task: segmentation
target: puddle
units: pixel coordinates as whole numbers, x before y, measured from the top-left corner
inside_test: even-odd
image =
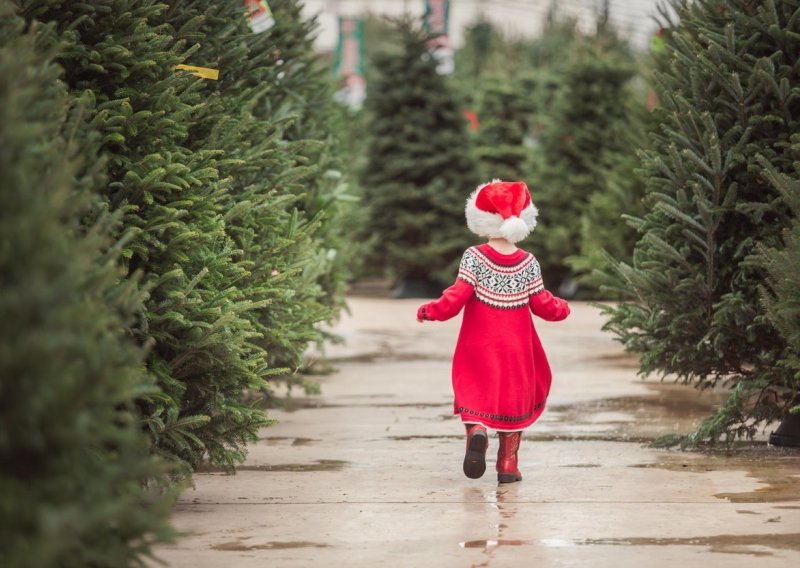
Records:
[[[259,438],[259,440],[270,444],[277,442],[291,441],[291,446],[304,446],[312,444],[320,441],[319,439],[299,437],[287,436],[268,436]]]
[[[270,542],[259,544],[248,545],[242,541],[247,539],[240,539],[240,540],[218,544],[210,547],[212,550],[225,551],[241,551],[264,550],[294,549],[301,548],[326,548],[330,545],[305,541],[277,542]]]
[[[614,353],[602,355],[588,360],[593,363],[616,368],[631,369],[640,370],[639,356],[625,352],[620,352],[618,353]]]
[[[325,362],[332,364],[360,364],[358,363],[370,364],[380,362],[406,362],[429,361],[437,361],[448,362],[452,360],[451,355],[408,352],[397,352],[386,347],[378,351],[350,355],[326,357]]]
[[[339,460],[325,460],[323,459],[311,464],[286,464],[264,465],[240,465],[236,467],[237,471],[288,472],[312,472],[339,471],[345,468],[350,462]],[[197,473],[210,473],[225,472],[225,468],[214,466],[207,466],[198,468]]]
[[[463,440],[465,435],[407,435],[405,436],[388,436],[387,438],[392,440],[399,441],[426,440],[450,440],[454,439]]]
[[[620,442],[646,444],[651,443],[655,438],[641,435],[625,434],[610,432],[594,434],[570,434],[548,433],[526,433],[524,436],[524,441],[535,442],[553,442],[576,441],[591,441]]]
[[[777,448],[763,445],[717,453],[699,452],[666,452],[658,455],[658,462],[651,464],[638,464],[629,467],[654,468],[675,471],[710,474],[716,471],[743,471],[747,477],[754,478],[761,486],[752,491],[731,493],[716,493],[715,497],[735,503],[774,503],[800,500],[800,450],[785,448]]]
[[[664,538],[633,537],[629,538],[585,539],[540,539],[532,540],[500,539],[472,540],[459,543],[462,548],[472,548],[491,549],[502,546],[538,546],[552,548],[587,546],[699,546],[708,547],[711,552],[757,556],[772,556],[772,552],[761,550],[754,550],[750,547],[762,547],[780,550],[800,550],[800,533],[780,534],[719,535],[700,537]]]
[[[689,386],[673,383],[643,382],[650,394],[595,400],[572,404],[550,405],[549,410],[549,420],[558,424],[575,425],[579,431],[581,426],[608,426],[607,431],[602,433],[604,437],[617,441],[621,439],[651,442],[656,438],[668,433],[686,434],[694,430],[703,419],[711,415],[724,400],[724,394],[707,391],[699,391]]]
[[[365,399],[369,399],[392,398],[396,398],[398,395],[391,393],[376,393],[374,394],[348,394],[346,398]]]
[[[274,409],[292,413],[300,410],[317,409],[344,408],[421,408],[452,407],[452,401],[440,402],[393,403],[365,403],[337,404],[325,402],[317,398],[303,397],[282,399],[278,404],[264,406],[265,409]]]
[[[720,403],[724,401],[724,394],[699,391],[693,388],[678,384],[646,382],[642,383],[652,394],[604,399],[565,405],[553,405],[548,408],[552,410],[569,414],[571,419],[578,418],[585,415],[588,410],[594,413],[601,411],[622,412],[629,414],[653,414],[663,417],[670,417],[680,419],[694,418],[698,417],[703,418]]]
[[[524,441],[528,442],[599,441],[636,443],[645,444],[651,442],[653,438],[637,436],[624,436],[612,434],[600,434],[570,435],[550,433],[542,433],[526,432],[524,436]],[[464,440],[464,435],[416,435],[394,436],[387,436],[387,439],[399,441],[428,440]],[[583,467],[600,467],[600,465],[588,465],[584,464]],[[572,467],[580,467],[576,465]]]

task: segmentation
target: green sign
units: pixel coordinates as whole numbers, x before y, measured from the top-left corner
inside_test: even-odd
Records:
[[[426,7],[424,19],[424,27],[430,36],[434,36],[447,35],[449,26],[449,10],[450,4],[449,0],[426,0]]]
[[[363,22],[360,18],[346,17],[339,17],[339,35],[336,53],[334,71],[337,77],[348,77],[354,75],[363,76],[364,72],[364,41]]]

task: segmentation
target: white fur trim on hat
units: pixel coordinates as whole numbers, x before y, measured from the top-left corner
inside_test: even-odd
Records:
[[[485,186],[501,180],[492,180],[491,182],[478,186],[467,199],[465,211],[468,229],[477,235],[489,238],[504,238],[513,243],[523,239],[536,227],[538,211],[532,203],[520,212],[520,217],[512,217],[506,220],[500,214],[487,212],[479,209],[476,205],[477,194]]]
[[[535,228],[537,224],[538,209],[532,203],[522,210],[520,214],[520,218],[525,222],[529,229],[529,232],[532,232]]]

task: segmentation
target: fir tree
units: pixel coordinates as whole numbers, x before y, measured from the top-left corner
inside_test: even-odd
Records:
[[[191,48],[184,50],[165,18],[167,6],[148,0],[101,0],[87,4],[53,0],[30,0],[21,4],[26,19],[52,22],[65,48],[59,59],[65,69],[64,79],[73,93],[90,92],[96,103],[87,110],[87,120],[102,136],[93,151],[107,155],[107,183],[95,183],[94,190],[109,210],[123,213],[123,228],[134,232],[123,253],[128,273],[144,272],[143,285],[150,292],[139,320],[129,329],[142,345],[151,345],[146,366],[163,392],[141,403],[157,451],[195,467],[207,454],[212,462],[232,467],[245,453],[245,444],[267,420],[262,411],[241,403],[243,389],[263,387],[267,368],[265,352],[255,343],[259,336],[247,314],[258,306],[235,286],[248,272],[226,231],[224,215],[229,181],[219,176],[218,152],[188,148],[189,128],[206,103],[202,80],[174,69],[176,63],[197,64]]]
[[[765,397],[775,399],[784,412],[800,412],[800,172],[796,164],[792,176],[779,173],[761,156],[759,162],[765,169],[765,176],[779,192],[783,200],[792,212],[791,226],[783,232],[783,247],[767,249],[761,246],[759,257],[767,273],[766,287],[761,287],[761,295],[767,319],[777,331],[785,344],[786,348],[778,364],[783,372],[765,390]]]
[[[591,194],[581,214],[578,253],[566,259],[569,266],[589,292],[609,299],[609,294],[598,290],[604,281],[603,272],[608,270],[614,259],[631,258],[638,233],[626,220],[629,216],[638,217],[645,213],[644,202],[645,184],[639,169],[640,165],[638,153],[649,145],[646,136],[648,125],[654,122],[652,113],[647,112],[644,105],[644,98],[639,92],[626,102],[627,128],[616,133],[619,138],[617,147],[603,155],[599,161],[600,175],[605,182]]]
[[[326,309],[307,319],[306,330],[311,331],[319,321],[326,320],[337,314],[343,305],[343,293],[351,259],[349,239],[345,238],[350,229],[343,221],[343,214],[354,199],[347,191],[347,182],[342,173],[342,156],[333,122],[334,106],[329,69],[323,65],[312,46],[318,25],[315,19],[303,19],[302,2],[295,0],[273,0],[270,4],[277,23],[268,33],[275,66],[270,95],[257,110],[256,117],[272,120],[276,116],[286,116],[288,124],[284,134],[284,141],[296,143],[298,150],[296,161],[303,175],[285,186],[285,190],[299,196],[299,207],[308,221],[319,220],[311,233],[304,253],[314,257],[307,266],[304,282],[294,288],[308,292],[307,303],[320,305]],[[265,56],[271,51],[262,49]],[[290,317],[301,317],[300,313]]]
[[[629,56],[616,46],[606,46],[600,37],[575,48],[563,72],[564,76],[548,114],[551,118],[540,138],[530,182],[534,200],[541,213],[538,226],[531,238],[532,245],[552,284],[566,283],[575,277],[566,259],[580,253],[582,217],[593,194],[609,193],[607,173],[610,157],[632,150],[625,142],[629,121],[625,104],[627,83],[634,73]],[[570,294],[565,287],[561,293]]]
[[[466,30],[465,46],[459,55],[459,59],[467,59],[467,71],[476,79],[482,75],[490,59],[492,54],[496,49],[495,43],[497,43],[496,32],[491,23],[482,18]]]
[[[520,82],[498,76],[488,76],[482,82],[485,86],[480,95],[481,101],[478,114],[480,125],[475,137],[475,153],[478,160],[482,179],[524,180],[530,151],[525,145],[525,139],[529,132],[535,112],[534,100],[529,90],[531,82],[525,82],[525,88],[521,87]]]
[[[343,272],[340,237],[336,232],[344,198],[337,170],[332,170],[337,160],[328,128],[330,96],[315,61],[307,35],[313,23],[303,22],[295,3],[270,3],[276,22],[270,30],[253,34],[239,5],[208,0],[188,0],[171,4],[167,17],[180,39],[198,47],[195,57],[219,65],[221,82],[201,84],[207,102],[190,131],[189,146],[196,151],[210,150],[224,153],[219,165],[222,177],[231,181],[224,200],[226,231],[239,251],[248,275],[237,282],[237,286],[256,306],[246,314],[262,337],[256,341],[266,352],[271,374],[282,371],[281,367],[297,368],[308,343],[323,338],[316,324],[334,318],[342,300]],[[304,383],[298,374],[284,374],[294,382]]]
[[[783,388],[792,383],[785,365],[786,341],[773,327],[758,298],[758,287],[766,275],[755,258],[756,247],[780,248],[780,232],[789,225],[789,216],[757,157],[761,154],[775,176],[794,174],[793,165],[800,156],[797,134],[800,114],[800,81],[798,76],[800,1],[754,3],[723,0],[672,3],[680,24],[672,25],[667,44],[668,65],[657,74],[662,126],[653,136],[653,149],[645,153],[644,169],[647,179],[648,213],[635,223],[641,234],[632,262],[617,263],[611,286],[631,301],[609,310],[608,326],[630,350],[642,354],[642,373],[663,373],[705,389],[721,383],[732,388],[728,403],[702,425],[690,440],[752,435],[760,421],[777,418],[788,403]]]
[[[570,52],[580,38],[580,34],[578,30],[578,22],[575,18],[559,15],[555,0],[554,0],[548,10],[541,36],[535,40],[521,46],[532,67],[539,68],[555,69],[565,65]]]
[[[434,280],[444,283],[452,281],[462,251],[470,242],[464,219],[464,201],[479,182],[474,164],[471,160],[465,120],[445,79],[436,73],[436,63],[427,53],[423,35],[406,22],[399,29],[402,40],[401,54],[378,54],[372,65],[382,73],[370,86],[367,103],[371,116],[368,131],[371,140],[366,168],[361,179],[364,190],[364,202],[370,213],[365,231],[375,240],[371,262],[401,280]]]
[[[34,46],[39,33],[20,35],[24,23],[15,16],[11,1],[0,0],[0,293],[0,535],[3,567],[65,567],[141,565],[152,543],[170,535],[165,520],[172,499],[159,493],[155,483],[167,470],[151,456],[146,435],[141,430],[133,399],[154,389],[143,368],[144,353],[123,331],[139,301],[132,284],[121,286],[118,259],[123,243],[108,238],[115,218],[101,214],[91,231],[83,232],[78,219],[90,209],[93,196],[75,186],[79,168],[76,145],[61,137],[73,105],[59,80],[60,68]],[[83,171],[96,169],[96,157],[84,156]]]

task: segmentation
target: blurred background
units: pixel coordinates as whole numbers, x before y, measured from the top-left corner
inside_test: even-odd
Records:
[[[556,11],[564,17],[574,20],[579,30],[589,33],[595,28],[598,13],[607,10],[612,24],[638,50],[646,50],[653,34],[658,28],[655,18],[658,4],[657,0],[572,0],[557,2],[549,0],[450,0],[448,10],[448,34],[452,47],[457,49],[463,47],[467,34],[467,29],[479,21],[485,21],[489,23],[505,36],[529,39],[534,39],[541,35],[549,16]],[[421,18],[427,13],[425,1],[407,0],[308,0],[305,4],[303,13],[305,17],[316,17],[319,23],[319,30],[313,46],[320,52],[329,52],[334,50],[338,42],[338,17],[397,17],[405,15]]]
[[[540,212],[539,227],[525,243],[540,257],[547,285],[566,298],[601,296],[593,271],[604,266],[603,254],[630,255],[636,236],[620,215],[640,213],[644,186],[635,172],[636,151],[646,146],[645,128],[658,99],[650,84],[654,53],[662,49],[664,29],[656,22],[660,12],[655,2],[512,2],[308,2],[304,13],[315,15],[320,27],[313,46],[331,64],[337,81],[335,97],[347,110],[338,134],[344,145],[352,190],[364,199],[354,226],[364,228],[353,267],[360,281],[358,291],[380,290],[381,282],[371,277],[388,276],[395,297],[435,294],[451,281],[461,251],[473,241],[463,229],[462,201],[478,184],[497,178],[527,181]],[[428,57],[434,62],[435,73],[417,60]],[[662,7],[663,22],[671,11]],[[421,47],[413,53],[414,36]]]

